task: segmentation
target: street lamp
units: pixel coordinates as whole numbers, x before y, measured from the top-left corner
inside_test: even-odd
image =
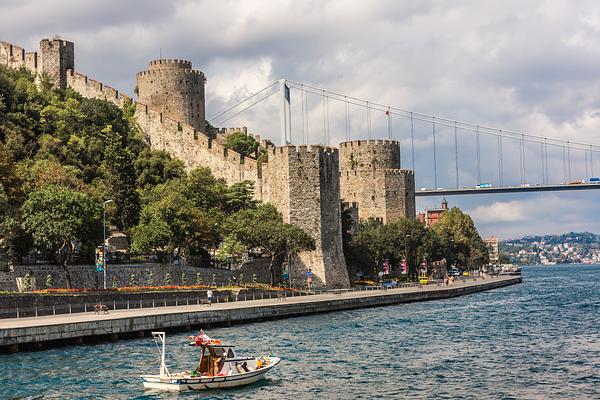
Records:
[[[107,290],[106,281],[107,276],[106,273],[106,225],[105,221],[106,207],[107,204],[113,202],[113,200],[107,200],[103,202],[103,247],[102,245],[103,251],[103,288]]]
[[[409,261],[408,251],[409,247],[408,242],[409,240],[412,236],[409,234],[405,236],[405,258],[407,273],[407,275],[410,279],[411,277],[412,270],[409,266]]]

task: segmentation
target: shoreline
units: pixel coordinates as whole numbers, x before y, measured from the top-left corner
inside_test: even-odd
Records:
[[[458,281],[450,286],[435,284],[427,286],[371,291],[341,292],[276,299],[253,300],[205,305],[163,307],[156,309],[137,309],[112,311],[107,314],[82,313],[23,318],[0,319],[0,353],[12,353],[25,350],[40,350],[67,345],[102,342],[137,337],[143,337],[152,330],[190,330],[195,327],[227,326],[231,325],[354,309],[451,298],[522,283],[522,276],[501,276],[485,279],[477,278]]]

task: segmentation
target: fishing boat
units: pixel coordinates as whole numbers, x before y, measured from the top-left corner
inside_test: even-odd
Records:
[[[156,343],[161,359],[159,375],[141,375],[144,389],[150,389],[179,392],[190,390],[198,390],[237,387],[253,383],[264,378],[269,371],[279,364],[280,358],[271,356],[253,357],[238,357],[235,351],[235,346],[208,342],[201,343],[197,346],[201,349],[199,363],[193,370],[174,373],[170,373],[165,362],[165,332],[151,332]]]

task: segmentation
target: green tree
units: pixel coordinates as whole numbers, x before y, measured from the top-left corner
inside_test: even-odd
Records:
[[[185,177],[184,165],[181,161],[171,157],[167,152],[144,148],[139,154],[134,164],[135,169],[135,173],[137,177],[137,185],[142,188],[149,186],[154,186],[168,181],[172,179],[179,179]]]
[[[256,158],[259,147],[259,142],[257,141],[251,136],[243,132],[234,132],[226,137],[224,146],[229,149],[231,149],[243,156],[246,157],[250,156]]]
[[[32,235],[35,245],[41,248],[54,251],[66,274],[68,287],[72,287],[68,264],[78,244],[92,241],[97,238],[101,207],[85,194],[71,189],[48,185],[31,192],[21,209],[23,229]]]
[[[455,206],[441,216],[433,229],[438,233],[445,248],[445,255],[450,265],[455,265],[462,270],[473,266],[481,266],[489,262],[489,256],[485,244],[481,238],[470,216],[464,213]]]
[[[235,183],[228,187],[225,193],[225,202],[226,206],[225,211],[228,215],[244,209],[256,208],[258,204],[258,201],[254,199],[254,182],[248,180]]]
[[[205,167],[200,167],[191,171],[186,181],[184,190],[187,197],[192,203],[196,207],[203,210],[207,210],[215,208],[224,209],[225,195],[228,191],[227,186],[224,180],[215,178],[209,168]]]
[[[121,136],[117,133],[112,131],[112,127],[108,127],[105,131],[107,138],[104,154],[104,160],[102,164],[104,179],[110,191],[112,199],[116,207],[116,214],[114,217],[114,221],[119,229],[128,229],[136,225],[139,219],[140,207],[140,200],[139,195],[136,189],[135,174],[131,152],[124,147]]]
[[[217,259],[222,262],[227,262],[231,263],[235,265],[239,265],[242,261],[243,257],[247,252],[247,250],[243,243],[242,243],[231,236],[227,236],[224,240],[222,246],[221,246],[217,255]]]
[[[195,206],[186,196],[184,183],[177,181],[170,181],[169,183],[157,186],[148,197],[147,203],[143,206],[139,225],[133,229],[134,236],[133,248],[141,251],[156,250],[162,246],[166,252],[174,252],[183,256],[198,254],[202,249],[215,243],[214,231],[215,221],[210,213],[203,211]],[[157,227],[155,234],[149,234],[153,227]],[[151,240],[143,237],[148,234]]]
[[[281,258],[291,256],[303,251],[314,250],[315,246],[314,240],[300,228],[290,224],[284,223],[281,215],[272,204],[262,204],[258,208],[243,210],[231,215],[227,220],[224,229],[226,233],[245,245],[247,249],[260,248],[267,252],[270,256],[269,271],[271,284],[275,283],[274,263]]]

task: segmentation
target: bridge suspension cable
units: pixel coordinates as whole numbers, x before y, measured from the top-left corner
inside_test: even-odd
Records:
[[[351,106],[364,107],[366,118],[366,130],[369,139],[373,138],[373,111],[377,112],[376,129],[385,129],[380,115],[385,116],[387,124],[387,139],[394,139],[394,124],[398,120],[394,116],[410,119],[410,146],[411,168],[416,169],[415,133],[415,120],[431,125],[433,168],[433,183],[437,189],[439,176],[438,165],[446,165],[444,152],[439,153],[438,146],[446,140],[444,127],[450,127],[454,134],[454,164],[455,184],[458,189],[461,183],[460,166],[465,164],[459,160],[459,131],[475,135],[478,184],[485,180],[484,173],[492,164],[488,162],[488,148],[482,140],[482,135],[496,138],[497,153],[498,183],[504,186],[504,158],[505,150],[509,152],[517,145],[519,152],[521,185],[524,185],[537,174],[537,166],[541,166],[541,181],[545,184],[550,183],[549,153],[551,148],[562,149],[563,167],[562,177],[564,183],[571,182],[573,172],[582,172],[581,160],[585,162],[586,179],[590,176],[594,176],[594,153],[600,152],[600,145],[521,132],[496,128],[408,110],[365,100],[309,85],[288,80],[283,80],[273,83],[208,119],[211,124],[219,125],[262,102],[274,94],[285,88],[285,97],[288,101],[287,112],[291,114],[291,102],[289,93],[291,89],[300,90],[300,104],[295,103],[302,113],[302,143],[308,143],[310,138],[309,115],[311,108],[309,101],[309,94],[320,96],[323,113],[323,142],[328,145],[332,138],[330,120],[331,114],[337,115],[338,107],[330,105],[330,100],[344,102],[344,110],[345,140],[352,140],[352,119]],[[291,115],[287,115],[288,127],[284,142],[288,143],[292,142]],[[571,151],[577,151],[576,164],[572,163]],[[585,161],[580,159],[580,151],[584,152]],[[541,158],[539,165],[536,159],[538,153]]]

